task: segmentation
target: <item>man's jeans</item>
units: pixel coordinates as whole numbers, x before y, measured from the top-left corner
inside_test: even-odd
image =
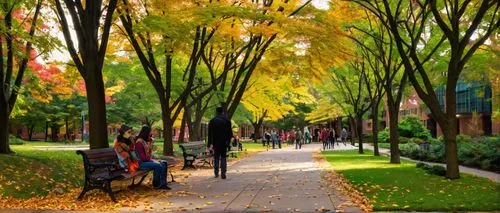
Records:
[[[167,176],[167,164],[163,162],[151,161],[147,162],[141,162],[140,164],[140,168],[143,169],[149,169],[149,168],[153,169],[154,174],[153,179],[153,187],[167,186],[166,174]]]
[[[215,152],[214,155],[214,173],[217,177],[219,173],[219,164],[221,169],[221,174],[224,175],[226,174],[227,168],[227,163],[226,159],[227,157],[225,152],[223,153]],[[219,163],[220,161],[220,165]]]

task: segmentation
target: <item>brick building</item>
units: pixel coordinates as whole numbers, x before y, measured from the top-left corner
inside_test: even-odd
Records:
[[[480,83],[459,83],[456,88],[456,108],[457,130],[459,134],[472,135],[485,135],[500,134],[500,120],[492,120],[492,103],[494,99],[499,98],[499,94],[493,94],[491,87]],[[400,120],[407,116],[414,116],[419,118],[435,138],[442,135],[441,129],[437,123],[433,118],[429,110],[414,91],[410,96],[401,103],[399,114]],[[442,109],[445,107],[445,90],[443,86],[436,90]],[[389,122],[388,111],[386,108],[382,114],[381,131]],[[371,119],[364,121],[364,133],[371,132],[372,128]]]

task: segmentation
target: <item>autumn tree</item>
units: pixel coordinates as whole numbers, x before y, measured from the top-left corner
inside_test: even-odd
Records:
[[[390,163],[400,163],[399,137],[398,126],[400,104],[407,84],[407,76],[402,67],[402,62],[399,57],[391,35],[381,23],[368,12],[365,12],[365,22],[352,25],[350,31],[354,34],[349,37],[354,40],[362,49],[361,53],[369,58],[369,62],[372,69],[374,78],[380,83],[384,89],[386,104],[389,116],[390,148]],[[378,135],[374,132],[374,139],[378,139]]]
[[[458,149],[456,140],[457,130],[456,107],[456,87],[461,75],[469,60],[484,43],[492,33],[497,31],[500,26],[500,19],[498,11],[500,7],[500,1],[490,0],[473,1],[469,0],[458,1],[446,1],[426,0],[408,2],[403,0],[393,1],[373,1],[367,0],[361,1],[353,1],[367,9],[380,20],[391,33],[398,51],[402,59],[405,72],[418,95],[430,110],[433,118],[439,125],[443,131],[445,141],[446,159],[447,168],[446,177],[450,179],[459,179]],[[445,108],[441,108],[438,96],[435,91],[436,85],[433,80],[436,75],[427,67],[422,64],[434,55],[426,55],[428,48],[432,54],[442,43],[449,49],[438,52],[447,55],[447,67],[439,72],[446,73],[445,92]],[[439,41],[433,42],[434,38]]]
[[[36,58],[36,54],[33,50],[33,45],[43,40],[43,37],[36,38],[41,35],[35,32],[40,31],[39,18],[42,4],[42,0],[35,1],[11,1],[0,3],[1,28],[0,43],[0,153],[12,153],[9,144],[9,118],[16,102],[22,84],[25,71],[26,71],[28,62]]]
[[[353,119],[353,129],[358,139],[358,146],[360,154],[364,153],[362,137],[363,127],[362,125],[363,117],[370,108],[372,104],[368,95],[368,88],[372,87],[369,81],[366,81],[365,75],[369,75],[368,73],[370,68],[366,63],[366,58],[360,56],[360,59],[354,59],[345,66],[340,68],[332,69],[332,73],[330,76],[333,87],[334,94],[330,96],[342,109],[346,113]]]
[[[110,32],[113,19],[113,14],[116,8],[118,0],[109,0],[107,3],[102,0],[83,1],[63,0],[55,0],[55,9],[65,40],[67,49],[72,59],[75,66],[85,82],[88,105],[90,149],[92,149],[108,147],[105,97],[105,91],[102,72]],[[70,15],[72,23],[68,23],[67,14]],[[76,38],[72,37],[72,33],[76,34]]]
[[[213,8],[203,8],[194,3],[188,2],[174,6],[175,1],[170,1],[166,4],[162,1],[146,1],[142,3],[133,3],[127,0],[123,0],[119,10],[122,31],[130,43],[137,55],[149,80],[152,84],[159,98],[162,111],[163,132],[165,140],[163,153],[168,156],[173,154],[172,132],[174,122],[179,116],[186,103],[189,96],[196,86],[195,82],[197,70],[203,52],[215,33],[216,27],[206,26],[212,22],[204,19],[208,14],[202,12]],[[173,88],[177,85],[179,89],[176,95]],[[166,28],[165,23],[171,23]],[[189,42],[193,45],[185,45]]]

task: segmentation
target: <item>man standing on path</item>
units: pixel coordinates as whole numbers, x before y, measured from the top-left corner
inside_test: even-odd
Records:
[[[219,172],[219,164],[221,169],[221,178],[226,180],[227,162],[226,160],[227,156],[227,149],[233,136],[231,125],[231,122],[225,114],[222,107],[218,107],[216,110],[216,116],[209,122],[208,131],[208,143],[207,145],[209,148],[214,150],[214,174],[217,179]]]

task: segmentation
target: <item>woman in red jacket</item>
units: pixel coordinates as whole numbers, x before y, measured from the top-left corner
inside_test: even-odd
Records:
[[[165,189],[170,190],[170,187],[167,186],[167,165],[165,161],[160,162],[152,159],[152,147],[150,147],[152,144],[151,137],[151,128],[147,126],[144,126],[139,134],[136,138],[136,142],[135,147],[136,151],[139,156],[140,160],[140,165],[139,163],[141,169],[153,169],[154,174],[153,179],[153,187],[160,189]]]

